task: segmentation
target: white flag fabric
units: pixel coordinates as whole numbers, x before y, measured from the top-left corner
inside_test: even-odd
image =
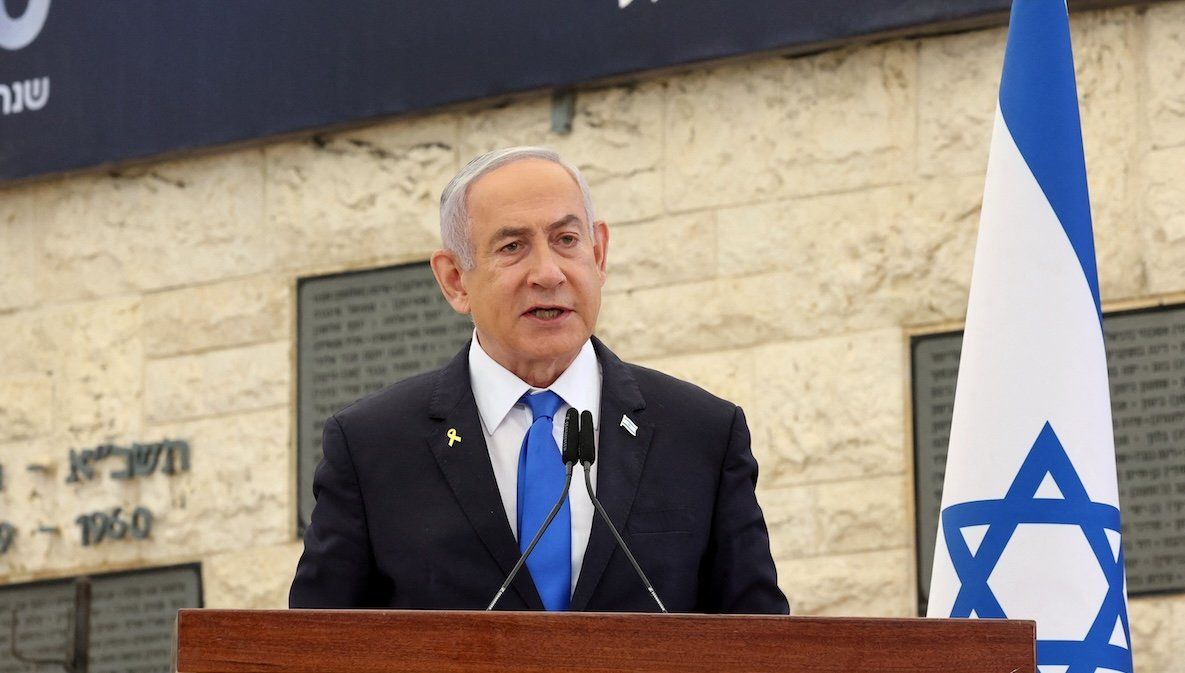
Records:
[[[1132,664],[1112,426],[1098,285],[1067,12],[1064,0],[1014,0],[989,160],[950,435],[950,440],[927,616],[1034,619],[1037,623],[1037,663],[1042,673],[1132,672]]]

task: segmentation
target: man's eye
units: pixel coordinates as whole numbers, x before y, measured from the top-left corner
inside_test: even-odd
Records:
[[[569,246],[577,244],[579,240],[578,236],[574,234],[565,234],[561,235],[560,239],[561,244]]]
[[[511,242],[502,247],[502,251],[512,253],[517,252],[521,248],[521,244],[518,242]]]

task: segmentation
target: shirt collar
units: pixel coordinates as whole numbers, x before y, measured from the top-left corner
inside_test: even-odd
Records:
[[[475,330],[468,355],[471,385],[481,420],[487,434],[492,435],[501,424],[509,412],[525,393],[537,391],[490,357],[480,345]],[[592,412],[594,420],[594,428],[599,426],[599,404],[601,389],[601,372],[591,341],[587,340],[572,363],[549,388],[558,395],[571,407]]]

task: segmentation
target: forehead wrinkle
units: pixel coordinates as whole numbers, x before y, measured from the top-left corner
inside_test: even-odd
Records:
[[[502,239],[529,235],[533,227],[525,226],[503,226],[496,230],[490,239],[496,241]],[[546,226],[544,231],[551,232],[574,223],[581,225],[582,221],[578,215],[573,214],[569,214],[556,221]]]

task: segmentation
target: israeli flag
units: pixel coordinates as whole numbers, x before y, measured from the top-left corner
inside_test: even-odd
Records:
[[[1033,619],[1037,622],[1037,664],[1042,673],[1132,672],[1132,663],[1111,416],[1099,293],[1067,11],[1064,0],[1014,0],[989,160],[950,435],[950,443],[928,609],[928,616]]]

